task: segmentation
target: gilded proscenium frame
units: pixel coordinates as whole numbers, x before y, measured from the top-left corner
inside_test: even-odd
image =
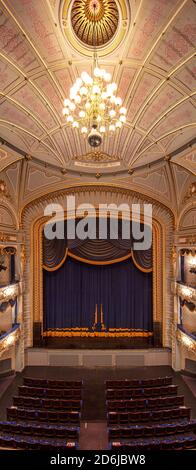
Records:
[[[47,220],[47,217],[42,217],[33,222],[31,229],[31,254],[32,252],[31,261],[31,271],[33,274],[33,283],[31,291],[31,302],[33,315],[31,315],[31,327],[33,332],[33,322],[40,322],[42,326],[42,334],[43,332],[43,267],[42,269],[43,261],[43,254],[42,237],[43,227]],[[164,308],[164,277],[165,269],[164,265],[165,253],[163,228],[157,220],[153,219],[153,322],[159,322],[162,328],[162,341],[164,341],[164,318],[163,314]],[[64,215],[65,219],[67,218],[66,212]]]

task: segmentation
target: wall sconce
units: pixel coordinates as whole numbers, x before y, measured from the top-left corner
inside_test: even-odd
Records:
[[[196,254],[192,254],[191,256],[190,254],[189,263],[190,267],[189,272],[193,274],[196,274]]]
[[[193,292],[192,289],[186,286],[181,286],[180,289],[180,296],[184,299],[185,299],[189,301],[191,300],[193,296]]]
[[[18,284],[14,284],[6,287],[1,288],[0,291],[0,302],[10,301],[8,300],[13,299],[14,299],[18,296],[19,292],[19,288]]]

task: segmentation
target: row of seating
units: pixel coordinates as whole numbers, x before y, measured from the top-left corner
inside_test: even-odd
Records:
[[[63,388],[68,389],[66,388],[75,389],[77,388],[81,389],[83,385],[83,381],[81,380],[72,380],[68,381],[66,380],[46,379],[36,378],[24,377],[23,380],[24,385],[26,385],[32,387],[54,388],[58,389],[59,388]]]
[[[193,434],[196,430],[196,420],[187,421],[183,420],[175,423],[159,424],[154,425],[150,426],[130,426],[122,427],[124,426],[113,427],[108,429],[108,434],[109,440],[120,439],[130,439],[144,437],[149,437],[153,436],[157,437],[163,435],[169,435],[183,433],[187,433],[192,432]]]
[[[133,397],[143,397],[164,396],[168,396],[172,395],[177,394],[178,386],[174,385],[169,385],[167,386],[158,387],[144,388],[136,388],[131,389],[127,388],[121,389],[107,389],[106,392],[106,398],[107,400],[116,399],[127,399]]]
[[[57,410],[73,410],[80,411],[82,403],[81,400],[75,400],[53,399],[29,397],[15,396],[13,398],[13,405],[18,406],[26,408],[47,408],[53,410],[53,409]]]
[[[133,410],[146,409],[163,408],[180,406],[184,404],[184,396],[170,396],[168,397],[157,397],[155,398],[151,397],[147,399],[141,399],[119,400],[108,400],[106,403],[108,412],[109,411],[116,410],[114,411],[123,410],[128,410],[135,409]]]
[[[73,389],[69,388],[68,389],[62,388],[64,389],[47,388],[43,388],[24,386],[20,386],[19,385],[18,390],[20,396],[41,397],[58,398],[75,399],[79,399],[80,401],[82,393],[80,388]]]
[[[28,437],[23,437],[11,435],[4,434],[0,434],[0,447],[9,448],[19,449],[32,450],[43,450],[60,449],[64,450],[65,448],[70,449],[72,450],[77,449],[78,445],[77,442],[65,441],[63,440],[59,441],[55,439],[55,440],[36,439]]]
[[[25,421],[47,422],[56,423],[61,422],[59,423],[73,424],[78,426],[80,422],[80,413],[77,411],[64,411],[54,410],[56,411],[49,410],[33,409],[23,408],[15,406],[10,406],[12,407],[7,408],[7,419],[12,420]]]
[[[106,389],[111,389],[118,388],[122,389],[127,388],[136,388],[143,387],[141,388],[149,387],[153,387],[171,385],[172,383],[172,377],[168,376],[164,377],[162,377],[150,379],[133,379],[113,380],[107,380],[105,381]]]
[[[47,425],[33,424],[24,422],[20,423],[15,421],[0,421],[0,432],[24,435],[46,436],[47,437],[56,438],[54,437],[60,438],[78,440],[79,436],[79,427],[70,427],[51,425]]]
[[[132,451],[132,450],[144,453],[148,451],[158,451],[175,450],[194,449],[196,446],[196,435],[192,434],[187,435],[189,436],[172,436],[165,439],[154,439],[154,438],[143,440],[137,441],[137,440],[129,442],[130,441],[112,441],[109,446],[111,450],[118,451]]]
[[[122,424],[147,422],[170,420],[172,421],[178,419],[190,419],[190,409],[184,406],[170,409],[155,410],[149,411],[121,412],[109,412],[107,415],[107,421],[109,426],[113,425]]]

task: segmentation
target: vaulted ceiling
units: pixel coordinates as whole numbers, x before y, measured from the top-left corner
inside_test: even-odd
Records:
[[[195,125],[196,119],[194,86],[196,75],[195,57],[196,29],[196,5],[194,0],[116,0],[124,9],[122,27],[124,34],[121,41],[110,41],[108,46],[100,49],[100,65],[110,72],[118,85],[118,94],[127,108],[127,124],[113,136],[104,138],[99,154],[94,154],[86,139],[67,125],[62,114],[63,101],[69,94],[69,90],[76,78],[84,69],[91,73],[92,59],[88,52],[76,38],[72,42],[66,31],[71,31],[68,17],[63,19],[65,4],[71,4],[71,0],[62,1],[56,0],[0,0],[0,138],[4,141],[0,149],[0,170],[21,158],[33,158],[34,166],[41,164],[53,168],[65,169],[82,173],[95,171],[98,167],[103,172],[121,172],[165,162],[170,158],[180,168],[184,167],[194,174],[196,167],[196,156],[194,150]]]

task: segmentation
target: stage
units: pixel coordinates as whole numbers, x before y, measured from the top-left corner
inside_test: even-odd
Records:
[[[63,349],[35,348],[30,348],[26,350],[25,365],[28,366],[57,366],[80,367],[92,368],[99,367],[105,367],[124,368],[143,366],[162,366],[164,365],[171,366],[171,351],[166,348],[131,349],[125,349],[121,350],[115,349],[84,349]]]
[[[34,344],[34,346],[43,347],[50,349],[93,349],[91,350],[100,349],[106,350],[117,349],[145,349],[154,347],[154,340],[153,336],[134,336],[128,337],[124,336],[120,336],[114,337],[107,333],[102,335],[100,333],[97,335],[95,334],[90,336],[88,335],[81,336],[75,337],[77,336],[63,337],[59,336],[55,337],[43,337],[38,344]],[[160,343],[158,346],[161,347]]]

